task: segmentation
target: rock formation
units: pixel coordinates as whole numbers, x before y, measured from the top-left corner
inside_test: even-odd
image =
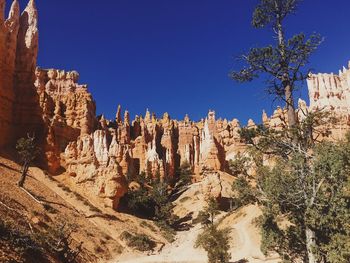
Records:
[[[46,158],[49,170],[53,172],[57,171],[60,167],[60,153],[64,151],[68,143],[77,139],[79,135],[89,134],[93,131],[96,123],[95,116],[95,104],[90,93],[87,92],[87,86],[77,84],[79,75],[76,71],[66,72],[62,70],[53,70],[55,69],[45,70],[36,68],[35,73],[36,77],[35,82],[36,91],[39,97],[39,104],[42,114],[42,119],[44,124],[45,138],[44,146],[45,150]]]
[[[95,103],[86,86],[78,84],[79,74],[75,71],[68,72],[54,69],[39,69],[36,64],[38,48],[38,18],[34,0],[30,0],[21,15],[18,1],[14,0],[7,18],[4,17],[5,0],[0,1],[0,149],[8,145],[13,146],[18,138],[34,132],[43,151],[42,164],[52,173],[59,172],[64,167],[75,182],[83,186],[87,195],[99,196],[110,206],[116,208],[120,197],[124,195],[128,187],[127,180],[144,171],[147,176],[171,179],[177,177],[177,171],[182,164],[188,163],[198,178],[204,171],[227,171],[227,161],[233,159],[247,147],[239,136],[240,124],[238,120],[216,119],[215,112],[210,110],[206,118],[197,122],[191,121],[187,114],[182,121],[173,120],[166,112],[161,119],[147,110],[144,118],[137,115],[132,122],[127,110],[122,117],[122,109],[118,106],[115,120],[108,120],[103,116],[97,118]],[[306,112],[326,109],[338,116],[339,122],[333,129],[335,134],[341,135],[350,128],[350,70],[344,68],[338,75],[330,74],[311,75],[308,81],[310,100],[309,109],[304,101],[300,100],[298,114],[300,120]],[[266,126],[276,129],[282,129],[286,124],[286,111],[278,107],[270,118],[263,112],[262,123]],[[248,120],[247,128],[257,127],[253,120]]]
[[[33,0],[30,1],[21,15],[18,0],[12,2],[9,14],[7,19],[4,18],[5,0],[0,0],[0,91],[0,146],[4,146],[8,144],[12,144],[16,138],[24,135],[23,132],[35,132],[40,134],[41,114],[37,103],[38,99],[34,85],[34,72],[36,65],[38,46],[37,12]]]
[[[12,2],[8,18],[4,19],[5,0],[0,0],[0,122],[0,147],[13,146],[18,138],[23,137],[28,133],[35,134],[39,143],[44,150],[44,156],[42,156],[42,164],[52,172],[56,172],[60,167],[60,154],[65,148],[69,141],[76,140],[81,133],[92,133],[95,123],[95,105],[85,86],[77,84],[79,74],[75,72],[67,72],[56,70],[44,70],[38,69],[36,64],[38,49],[38,15],[34,0],[30,0],[21,15],[18,0]]]
[[[338,139],[342,137],[349,129],[350,121],[350,70],[343,67],[343,69],[339,71],[339,75],[333,74],[325,74],[321,73],[317,74],[311,74],[307,82],[309,91],[310,104],[309,109],[311,111],[326,111],[336,117],[337,121],[332,126],[332,130],[333,138]],[[350,61],[348,67],[350,68]]]
[[[350,106],[350,70],[343,67],[343,70],[339,70],[339,75],[333,74],[321,74],[323,73],[315,74],[311,74],[308,80],[309,93],[310,101],[310,110],[319,110],[324,109],[336,111],[339,114],[349,114]],[[349,65],[350,68],[350,62]]]

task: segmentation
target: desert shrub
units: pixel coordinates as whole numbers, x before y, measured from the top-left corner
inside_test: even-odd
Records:
[[[176,176],[177,180],[176,186],[177,188],[185,186],[191,184],[192,178],[192,169],[190,164],[186,161],[182,163],[176,172]]]
[[[40,242],[37,241],[33,235],[30,234],[18,229],[10,222],[0,219],[0,240],[4,240],[4,241],[12,246],[16,253],[18,255],[29,262],[30,258],[36,258],[42,262],[46,262],[45,259],[45,250]]]
[[[198,236],[194,247],[200,247],[207,251],[208,257],[208,263],[228,263],[231,257],[229,252],[230,246],[229,247],[230,236],[229,238],[230,229],[227,228],[223,229],[218,229],[215,225],[211,225],[205,228],[203,232]]]
[[[72,192],[70,188],[66,186],[64,186],[63,185],[62,190],[69,193]]]
[[[156,224],[160,229],[164,237],[170,242],[174,241],[175,232],[174,228],[179,218],[173,213],[174,206],[171,201],[172,193],[170,183],[168,181],[161,179],[159,175],[154,178],[147,178],[145,174],[142,173],[134,179],[139,185],[139,189],[129,189],[128,193],[121,199],[121,204],[124,204],[129,212],[135,215],[149,219],[154,220]],[[153,231],[156,229],[149,228]]]
[[[203,211],[201,211],[197,214],[199,215],[194,219],[192,221],[193,224],[199,224],[199,223],[203,225],[207,225],[210,224],[210,219],[209,221],[210,216],[209,214]]]
[[[44,203],[43,206],[46,211],[50,213],[55,214],[59,211],[49,204],[45,203]]]
[[[234,176],[244,175],[246,176],[248,175],[248,171],[251,161],[249,157],[243,156],[239,153],[238,153],[234,160],[230,160],[228,164],[229,168],[229,172]]]
[[[246,177],[240,176],[242,177],[238,177],[233,183],[232,186],[232,190],[236,195],[234,199],[234,204],[235,202],[236,207],[240,207],[246,205],[256,202],[256,190],[252,187],[250,185]]]
[[[203,232],[198,235],[195,244],[195,248],[201,247],[207,252],[208,256],[208,263],[228,263],[230,259],[229,249],[230,249],[229,243],[230,239],[230,228],[219,229],[217,225],[214,221],[215,217],[219,214],[219,206],[217,200],[210,196],[207,200],[207,204],[203,211],[200,212],[196,220],[204,225]]]
[[[126,241],[128,246],[136,249],[140,251],[149,251],[153,249],[156,245],[156,243],[147,236],[143,234],[132,234],[126,231],[124,231],[120,236],[120,238]]]
[[[169,242],[171,243],[175,241],[175,238],[176,232],[173,227],[169,226],[165,221],[156,221],[156,224],[159,228],[161,232],[163,237]]]
[[[142,221],[140,224],[141,227],[146,227],[150,229],[151,231],[155,232],[157,229],[151,224],[145,221]]]
[[[190,200],[192,199],[188,196],[186,196],[182,198],[178,201],[181,203],[183,203],[189,200]]]

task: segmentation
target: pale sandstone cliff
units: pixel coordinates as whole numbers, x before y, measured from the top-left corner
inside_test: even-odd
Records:
[[[350,61],[349,64],[349,69],[344,68],[339,71],[339,75],[333,74],[326,74],[322,73],[310,75],[307,81],[309,93],[310,102],[309,111],[326,111],[330,114],[336,117],[336,122],[332,124],[332,139],[338,139],[342,138],[349,128],[350,124]]]

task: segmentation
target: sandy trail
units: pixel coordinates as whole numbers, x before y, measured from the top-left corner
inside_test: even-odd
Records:
[[[178,263],[183,263],[187,262],[196,263],[201,263],[206,262],[207,258],[205,250],[200,249],[196,249],[193,247],[197,236],[202,230],[200,225],[198,225],[188,230],[190,231],[179,232],[177,236],[175,241],[171,244],[166,245],[163,249],[159,254],[146,256],[142,254],[128,254],[117,260],[110,262],[135,263],[161,263],[165,262]]]
[[[254,225],[254,220],[261,215],[261,211],[255,205],[251,205],[246,207],[241,210],[242,215],[236,218],[231,216],[226,220],[222,223],[226,226],[232,226],[232,237],[233,241],[231,244],[231,250],[230,250],[232,258],[230,259],[234,262],[242,259],[246,259],[250,262],[255,263],[263,262],[267,262],[271,263],[278,262],[278,257],[270,258],[266,258],[260,249],[261,238],[259,234],[259,229]],[[230,222],[233,217],[235,219],[232,223]]]

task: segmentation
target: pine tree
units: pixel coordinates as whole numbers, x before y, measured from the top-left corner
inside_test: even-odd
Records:
[[[212,197],[207,199],[207,205],[204,210],[199,213],[200,222],[204,225],[203,232],[199,234],[196,240],[195,245],[196,248],[200,247],[207,251],[209,263],[228,263],[231,257],[229,252],[230,246],[229,247],[230,235],[230,228],[224,228],[220,229],[217,224],[214,223],[215,216],[219,214],[219,207],[218,203],[216,199]]]
[[[270,223],[265,225],[265,233],[269,233],[274,227],[273,221],[281,214],[286,214],[286,203],[298,208],[292,219],[300,219],[292,222],[298,229],[291,234],[300,233],[302,237],[300,241],[304,244],[306,253],[304,258],[305,262],[313,263],[317,262],[317,256],[315,252],[316,242],[316,232],[309,223],[309,216],[308,211],[316,205],[315,201],[323,184],[326,179],[316,177],[313,170],[314,155],[310,155],[315,147],[315,140],[318,136],[315,132],[315,125],[320,126],[318,122],[322,122],[322,116],[315,114],[305,115],[303,120],[299,120],[296,112],[294,94],[300,83],[307,79],[309,71],[305,69],[311,55],[318,47],[323,39],[315,33],[308,38],[302,33],[297,34],[288,39],[285,24],[285,20],[296,11],[302,0],[260,0],[253,14],[252,25],[256,28],[262,28],[271,27],[275,34],[276,42],[268,46],[259,48],[253,48],[246,54],[241,57],[246,66],[242,70],[231,72],[231,77],[235,80],[241,82],[251,81],[258,77],[266,78],[268,93],[273,95],[275,99],[280,98],[286,103],[287,121],[281,120],[286,124],[281,131],[274,131],[262,126],[255,129],[242,129],[241,134],[244,140],[266,155],[272,156],[277,161],[277,165],[272,169],[277,173],[272,176],[267,176],[269,168],[265,167],[258,167],[261,180],[256,186],[260,192],[260,199],[264,206],[264,211]],[[266,196],[269,190],[276,191],[282,189],[280,199],[276,199],[277,195]],[[295,249],[300,243],[294,242]],[[269,177],[272,182],[267,183]],[[293,201],[302,202],[297,204]],[[295,197],[295,193],[300,194]]]
[[[18,183],[19,187],[23,187],[26,179],[30,164],[34,161],[38,154],[39,154],[40,150],[36,145],[35,142],[35,137],[30,137],[28,134],[27,138],[21,138],[17,141],[16,148],[17,152],[21,159],[22,163],[22,170],[20,179]]]
[[[244,68],[238,71],[232,71],[230,75],[232,79],[241,82],[251,81],[258,77],[265,77],[268,84],[267,91],[275,97],[280,98],[285,102],[288,114],[288,122],[291,127],[297,123],[297,117],[295,113],[294,97],[293,96],[294,92],[298,87],[298,82],[304,81],[308,77],[309,73],[305,68],[311,54],[315,51],[322,41],[322,39],[318,34],[313,34],[308,38],[302,33],[296,34],[287,40],[286,33],[285,22],[286,18],[297,10],[301,0],[260,0],[253,14],[252,25],[256,28],[262,28],[271,27],[275,35],[277,42],[265,47],[251,48],[249,52],[241,56],[241,58],[245,64]]]

